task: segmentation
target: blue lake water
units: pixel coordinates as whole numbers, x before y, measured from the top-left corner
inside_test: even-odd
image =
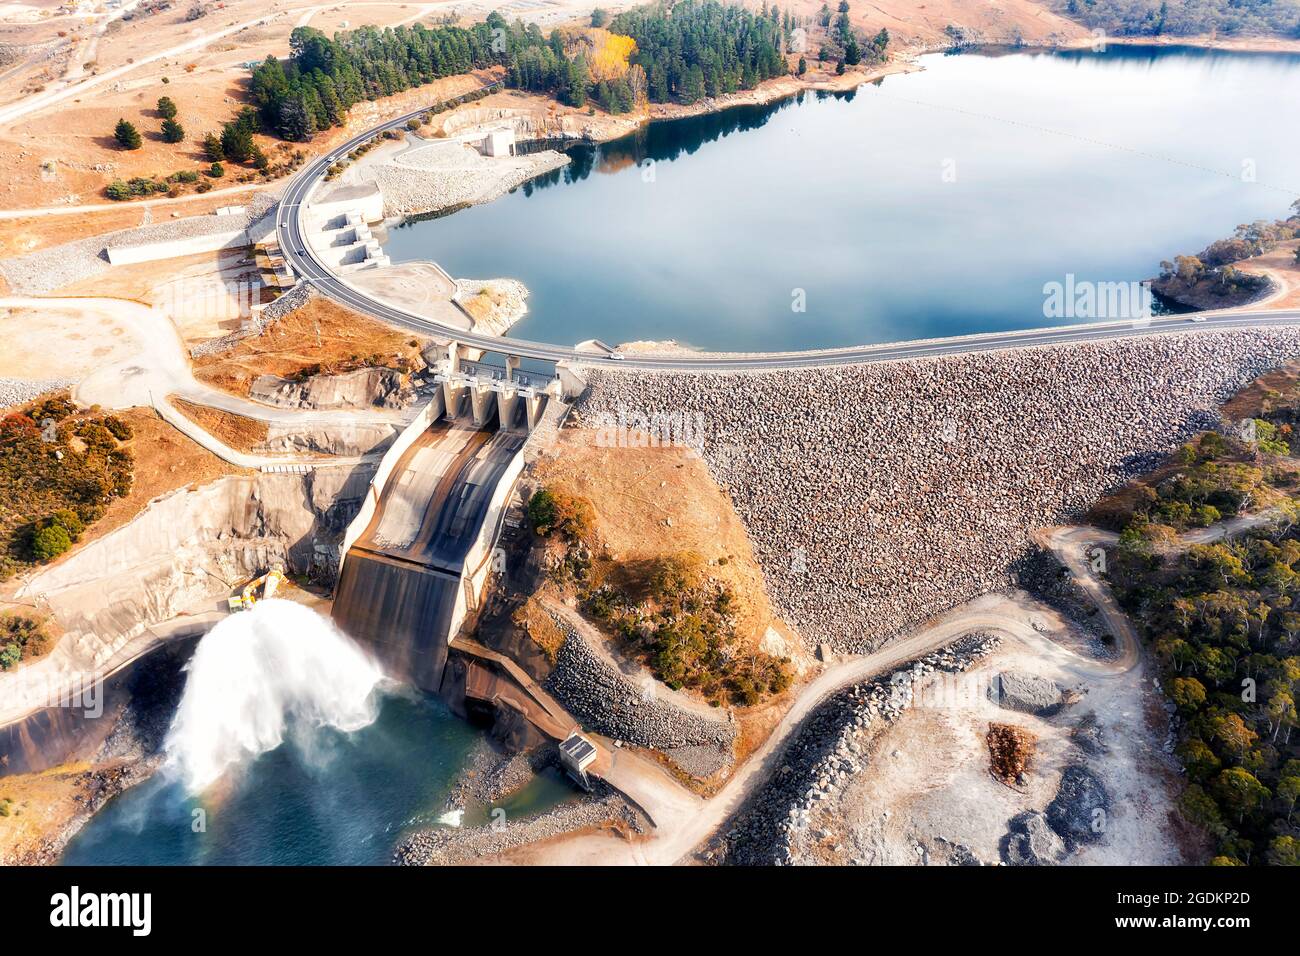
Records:
[[[809,348],[1062,324],[1044,313],[1045,282],[1138,281],[1156,275],[1161,259],[1196,251],[1248,220],[1281,218],[1300,193],[1300,128],[1278,107],[1300,101],[1300,56],[1112,46],[1105,51],[926,55],[923,72],[891,76],[846,95],[816,95],[651,126],[617,143],[572,149],[574,164],[488,204],[393,229],[386,246],[395,262],[434,257],[456,276],[519,278],[531,289],[530,314],[514,328],[517,336],[569,344],[594,336],[609,342],[669,338],[706,348],[755,349]],[[802,291],[806,311],[792,309]]]

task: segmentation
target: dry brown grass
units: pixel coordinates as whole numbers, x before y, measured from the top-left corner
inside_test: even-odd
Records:
[[[1292,360],[1279,368],[1266,373],[1242,389],[1222,406],[1222,412],[1225,419],[1231,421],[1257,416],[1263,411],[1265,402],[1272,394],[1287,394],[1293,392],[1300,381],[1300,360]]]
[[[591,501],[595,510],[595,536],[601,547],[593,549],[611,564],[648,567],[671,555],[694,551],[703,557],[708,576],[730,587],[736,599],[737,635],[746,648],[761,640],[774,619],[761,572],[755,560],[747,534],[728,497],[713,481],[699,457],[683,447],[631,448],[598,446],[593,430],[567,429],[560,436],[554,455],[536,464],[535,477],[544,484],[568,488]],[[609,569],[596,569],[597,575],[614,573]]]
[[[315,297],[304,306],[281,319],[260,336],[243,340],[228,352],[200,357],[194,361],[195,376],[200,380],[236,395],[247,396],[252,382],[260,375],[267,374],[288,378],[304,373],[345,371],[366,364],[380,364],[395,367],[414,361],[428,340],[394,328],[343,307],[327,299]]]
[[[116,414],[131,425],[134,435],[126,445],[135,457],[131,494],[110,503],[104,516],[82,534],[78,547],[127,523],[135,517],[155,498],[184,487],[196,487],[223,476],[242,471],[209,452],[167,423],[153,409],[133,408]]]
[[[192,403],[171,394],[169,401],[183,414],[230,447],[241,452],[250,453],[265,445],[268,435],[268,427],[266,423],[224,411]]]
[[[565,636],[559,629],[536,597],[531,596],[514,613],[513,622],[528,634],[529,638],[539,647],[551,665],[555,664],[558,653],[565,640]]]

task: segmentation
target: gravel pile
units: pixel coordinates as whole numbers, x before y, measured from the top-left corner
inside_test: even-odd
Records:
[[[819,706],[806,719],[781,756],[780,767],[765,786],[750,796],[712,844],[706,855],[711,862],[738,865],[790,865],[807,861],[810,818],[815,805],[836,800],[854,776],[866,769],[869,741],[883,723],[895,721],[911,704],[916,684],[934,672],[961,673],[989,654],[999,643],[997,636],[975,632],[888,675],[841,690]]]
[[[687,750],[681,755],[697,769],[710,769],[702,776],[708,776],[730,762],[737,727],[727,719],[711,720],[657,698],[609,665],[562,616],[552,615],[555,624],[566,637],[558,652],[555,665],[544,686],[564,707],[587,727],[600,734],[640,746],[664,750],[676,748],[710,748],[717,756],[717,761],[707,761],[699,750]]]
[[[1217,421],[1216,407],[1239,387],[1300,352],[1300,328],[1203,332],[803,370],[711,373],[586,369],[589,387],[575,408],[578,421],[598,429],[623,416],[681,416],[676,420],[701,423],[687,433],[747,525],[777,609],[813,646],[825,642],[841,652],[863,652],[960,602],[1011,583],[1011,568],[1028,552],[1033,529],[1076,518],[1105,491],[1142,473],[1188,435]]]
[[[15,295],[36,295],[48,293],[69,284],[99,275],[109,268],[107,249],[196,237],[248,227],[262,219],[275,202],[274,195],[258,192],[250,201],[243,216],[197,216],[163,221],[53,246],[22,256],[0,260],[0,270]]]
[[[389,217],[419,214],[463,205],[486,202],[541,174],[565,165],[571,160],[563,154],[551,150],[516,158],[524,163],[504,173],[499,165],[487,164],[450,169],[436,164],[431,168],[417,168],[408,164],[384,163],[374,165],[372,172],[384,196],[384,215]]]
[[[28,402],[42,394],[72,386],[75,380],[67,379],[35,379],[31,380],[8,378],[0,378],[0,409],[7,408]]]
[[[513,848],[614,821],[637,833],[647,832],[643,818],[609,787],[597,781],[592,796],[558,806],[533,817],[472,828],[432,828],[415,833],[400,844],[394,854],[394,862],[401,865],[444,865],[475,862]]]

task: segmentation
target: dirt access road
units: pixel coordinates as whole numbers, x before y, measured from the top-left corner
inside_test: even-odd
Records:
[[[973,631],[987,631],[1022,644],[1040,654],[1054,658],[1077,674],[1101,678],[1117,677],[1133,668],[1140,660],[1135,644],[1112,663],[1086,659],[1054,642],[1036,629],[1037,607],[1025,597],[988,594],[962,605],[934,624],[890,644],[875,653],[847,659],[830,667],[803,689],[795,703],[761,747],[712,799],[705,800],[687,791],[656,764],[643,757],[621,749],[613,750],[613,764],[606,776],[609,782],[638,804],[654,822],[656,829],[648,839],[632,842],[607,834],[582,834],[516,850],[501,857],[504,862],[573,865],[666,865],[684,861],[742,806],[745,800],[774,773],[783,757],[785,746],[804,719],[831,695],[853,684],[882,676]],[[1068,537],[1061,542],[1065,551],[1072,551],[1076,542]]]
[[[833,694],[850,685],[884,675],[971,632],[988,631],[1009,640],[1081,677],[1106,680],[1120,677],[1140,666],[1142,659],[1136,631],[1099,576],[1094,561],[1094,548],[1114,546],[1117,535],[1089,526],[1043,528],[1037,537],[1069,570],[1097,606],[1121,647],[1114,660],[1100,661],[1077,654],[1041,633],[1040,607],[1026,595],[985,594],[957,608],[935,623],[870,654],[847,659],[829,668],[808,685],[766,741],[713,798],[705,800],[687,791],[656,764],[637,754],[612,747],[613,761],[606,779],[646,811],[657,829],[646,840],[630,841],[604,833],[584,833],[518,849],[503,855],[501,862],[573,865],[664,865],[687,861],[691,853],[707,841],[778,768],[787,742],[808,715]],[[1228,538],[1272,519],[1271,511],[1236,518],[1180,536],[1184,547]]]
[[[82,405],[118,409],[150,406],[175,427],[224,460],[241,467],[293,464],[306,460],[300,455],[258,456],[235,451],[179,412],[167,399],[173,394],[194,404],[287,428],[308,428],[313,426],[404,425],[412,412],[379,409],[321,410],[273,407],[232,395],[195,379],[181,338],[166,311],[126,300],[103,297],[66,298],[0,297],[0,310],[12,309],[41,318],[26,325],[17,354],[0,361],[0,371],[11,367],[14,361],[48,355],[43,361],[49,375],[80,376],[72,395]],[[58,364],[68,351],[74,353],[67,364]],[[355,460],[335,457],[334,464]]]

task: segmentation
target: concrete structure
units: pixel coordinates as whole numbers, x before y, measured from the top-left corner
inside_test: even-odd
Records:
[[[254,244],[248,229],[242,228],[158,242],[126,246],[108,246],[105,251],[110,265],[135,264],[247,246]]]
[[[444,405],[449,417],[465,414],[471,416],[477,427],[484,427],[495,417],[503,429],[531,432],[541,420],[548,398],[560,396],[560,382],[556,376],[545,373],[522,370],[519,356],[507,355],[505,367],[482,362],[479,350],[467,350],[453,340],[445,348],[434,378],[441,385]]]
[[[478,144],[479,151],[484,155],[490,157],[515,156],[516,148],[516,139],[513,127],[502,127],[488,131]]]
[[[524,467],[523,448],[527,436],[518,430],[492,428],[496,405],[479,396],[486,410],[471,419],[458,411],[466,396],[455,391],[449,407],[440,388],[385,454],[355,519],[345,532],[334,609],[335,620],[350,636],[367,643],[389,672],[431,693],[440,690],[450,642],[480,608],[493,565],[494,548],[510,496]]]
[[[574,780],[583,786],[590,788],[587,771],[595,761],[597,756],[597,749],[591,741],[580,733],[574,732],[559,744],[559,749],[562,765]]]
[[[364,203],[330,215],[313,216],[316,225],[308,237],[315,253],[340,273],[389,265],[390,261],[370,227],[373,210],[368,204]]]

